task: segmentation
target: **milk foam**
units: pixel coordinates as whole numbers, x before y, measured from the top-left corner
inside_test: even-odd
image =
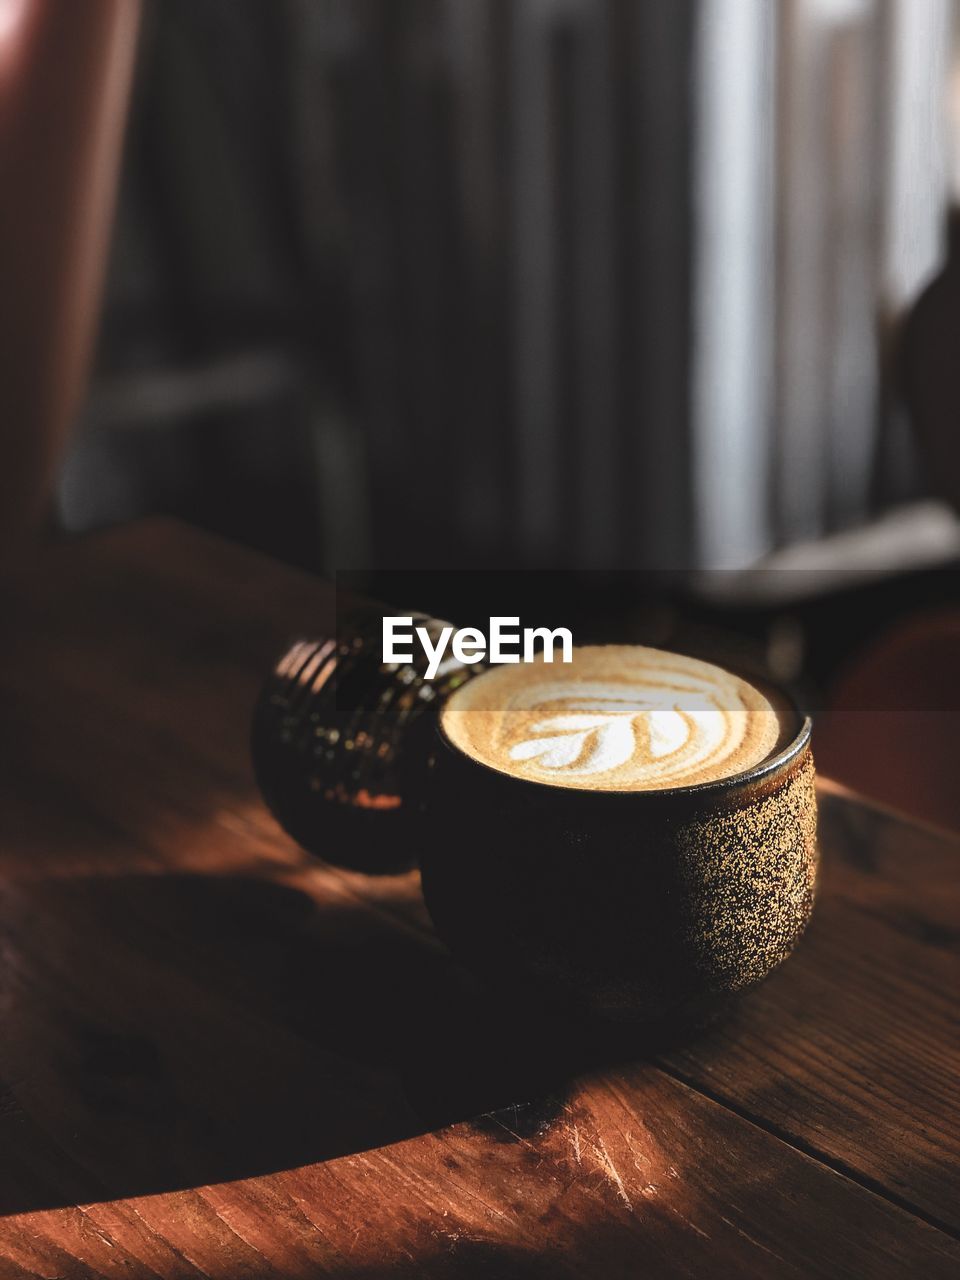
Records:
[[[763,761],[777,749],[785,735],[786,710],[753,685],[723,668],[686,656],[640,646],[575,647],[571,664],[528,663],[494,667],[454,692],[442,714],[443,727],[450,740],[465,753],[504,773],[558,786],[602,790],[650,790],[697,784],[731,776]]]

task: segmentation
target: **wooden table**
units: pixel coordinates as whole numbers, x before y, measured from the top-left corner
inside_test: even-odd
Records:
[[[956,1022],[960,846],[823,785],[823,891],[814,924],[796,956],[719,1028],[654,1060],[612,1059],[571,1029],[526,1018],[464,976],[431,934],[414,875],[369,879],[308,860],[283,836],[258,802],[248,764],[246,728],[259,677],[290,635],[329,620],[330,591],[303,575],[172,523],[150,522],[60,547],[0,584],[0,793],[0,1277],[247,1278],[425,1276],[557,1277],[956,1276],[960,1273],[960,1177]]]

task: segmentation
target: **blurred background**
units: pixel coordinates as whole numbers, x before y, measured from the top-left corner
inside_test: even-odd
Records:
[[[929,492],[883,359],[893,327],[938,268],[944,253],[950,170],[951,0],[401,0],[154,0],[145,4],[95,374],[78,416],[58,495],[60,521],[73,531],[152,511],[172,511],[309,566],[523,564],[600,567],[743,566],[782,546],[854,526]]]
[[[774,672],[831,688],[868,641],[908,615],[951,608],[960,596],[958,270],[950,256],[952,210],[960,192],[960,0],[192,0],[90,0],[72,8],[45,0],[0,0],[0,177],[6,194],[35,182],[31,201],[5,198],[0,234],[0,431],[49,435],[47,530],[74,535],[150,514],[171,514],[311,570],[364,569],[371,589],[388,595],[393,569],[528,567],[679,573],[689,606],[759,636]],[[71,308],[51,307],[68,338],[37,338],[35,360],[20,355],[30,323],[45,333],[36,271],[58,257],[87,264]],[[14,53],[33,12],[46,10],[48,28],[44,89],[24,95]],[[60,137],[75,180],[64,197],[37,175]],[[83,112],[89,89],[70,84],[87,46],[97,112]],[[35,407],[40,388],[64,385],[71,393]],[[70,43],[63,31],[82,7],[85,27]],[[85,209],[89,234],[80,245],[74,209]]]

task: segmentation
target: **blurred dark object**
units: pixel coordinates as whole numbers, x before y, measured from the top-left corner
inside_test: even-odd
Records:
[[[960,789],[957,784],[957,736],[960,723],[960,606],[948,610],[922,614],[889,629],[866,649],[834,684],[826,708],[817,723],[815,746],[818,767],[823,773],[864,794],[927,821],[960,831]]]
[[[925,820],[960,830],[960,792],[956,784],[956,728],[960,705],[960,609],[957,605],[955,569],[940,576],[941,602],[951,601],[952,608],[931,610],[938,596],[917,596],[918,579],[913,579],[913,617],[876,627],[877,619],[862,614],[858,631],[864,647],[844,665],[833,683],[817,732],[817,760],[824,772],[857,790]],[[947,221],[947,260],[905,318],[899,341],[900,374],[905,402],[931,489],[960,510],[960,208],[952,206]],[[887,599],[896,598],[895,582],[886,586]]]
[[[930,487],[960,509],[960,207],[951,209],[948,230],[948,257],[943,269],[927,287],[906,320],[902,337],[902,373],[905,395],[913,429],[919,441]]]
[[[78,407],[96,321],[140,9],[137,0],[94,0],[65,5],[55,0],[9,0],[0,7],[0,310],[0,552],[36,534],[44,522],[66,434]]]
[[[278,660],[260,692],[253,718],[251,748],[255,776],[262,795],[277,821],[303,848],[329,862],[373,874],[399,873],[417,865],[419,856],[419,826],[437,711],[447,696],[479,670],[448,658],[434,681],[425,681],[426,657],[415,645],[412,663],[381,662],[381,624],[384,608],[354,599],[346,610],[339,602],[336,634],[321,639],[296,641]],[[413,624],[426,627],[435,642],[444,622],[413,613]]]

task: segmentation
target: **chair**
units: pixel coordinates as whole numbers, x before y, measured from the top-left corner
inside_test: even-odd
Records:
[[[918,615],[893,627],[869,648],[834,685],[828,704],[817,722],[814,747],[819,770],[869,797],[935,824],[960,831],[960,787],[957,782],[957,736],[960,723],[960,610],[954,608]]]

